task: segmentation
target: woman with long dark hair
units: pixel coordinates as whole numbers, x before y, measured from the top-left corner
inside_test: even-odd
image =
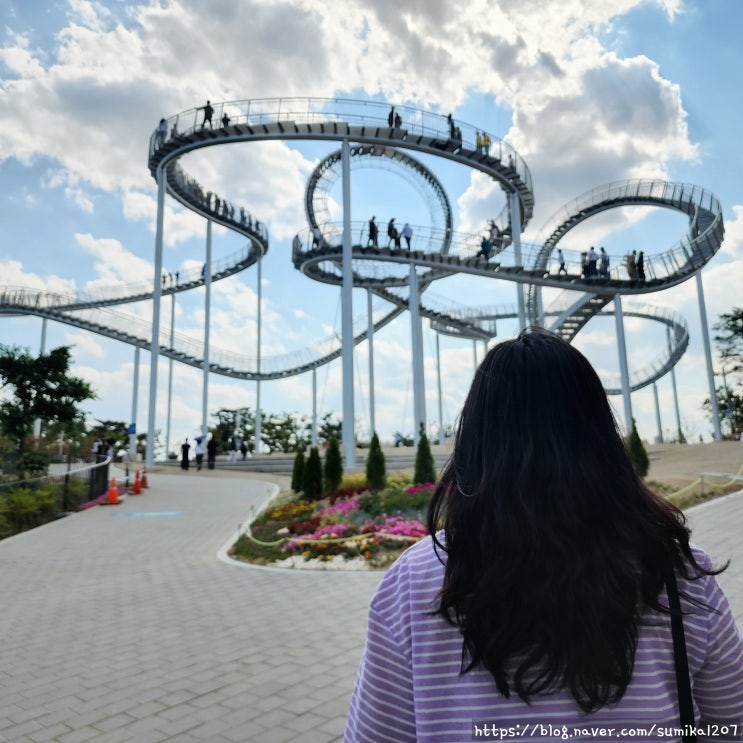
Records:
[[[385,575],[371,603],[367,641],[348,718],[345,740],[349,743],[421,741],[453,742],[492,738],[533,741],[575,738],[586,740],[680,740],[679,698],[668,584],[678,586],[696,725],[718,725],[708,731],[710,740],[743,740],[743,645],[727,602],[714,577],[718,573],[705,553],[690,543],[684,514],[651,491],[633,470],[599,378],[583,355],[554,334],[533,329],[490,349],[477,371],[459,420],[453,451],[435,491],[428,513],[429,537],[407,550]]]

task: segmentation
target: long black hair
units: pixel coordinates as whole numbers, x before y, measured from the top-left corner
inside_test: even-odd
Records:
[[[444,582],[435,612],[460,629],[463,639],[462,674],[479,667],[490,672],[500,693],[508,698],[512,690],[527,703],[532,695],[566,689],[586,713],[620,700],[631,680],[643,606],[668,612],[659,599],[665,576],[674,568],[690,580],[721,571],[706,570],[693,558],[684,513],[653,493],[634,472],[600,380],[585,356],[559,337],[541,329],[530,329],[490,350],[477,370],[458,423],[453,454],[444,469],[428,510],[428,526],[436,549],[446,553]],[[443,543],[435,534],[443,528]]]

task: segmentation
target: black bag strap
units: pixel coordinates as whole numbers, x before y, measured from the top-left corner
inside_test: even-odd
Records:
[[[683,743],[695,743],[697,738],[694,732],[695,722],[693,703],[683,621],[677,584],[674,569],[670,568],[667,575],[666,584],[671,620],[675,666],[680,713],[681,725],[685,733],[692,732],[690,735],[684,734],[682,738]]]

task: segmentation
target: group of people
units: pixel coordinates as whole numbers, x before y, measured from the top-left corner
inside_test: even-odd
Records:
[[[402,230],[398,230],[395,223],[397,219],[393,218],[389,220],[387,227],[388,247],[393,246],[398,249],[402,247],[400,239],[405,238],[407,250],[411,250],[411,242],[413,235],[413,229],[409,223],[406,222]],[[367,247],[378,247],[378,242],[379,228],[376,222],[376,217],[373,215],[369,221]]]
[[[625,260],[628,275],[630,279],[637,279],[643,281],[646,279],[644,260],[644,254],[643,250],[638,252],[634,250],[627,255]]]
[[[490,136],[485,132],[481,133],[478,129],[476,132],[476,145],[477,151],[483,154],[488,154],[492,143]]]
[[[581,253],[581,275],[585,278],[610,278],[609,270],[610,260],[602,245],[598,253],[592,245],[589,250]]]
[[[203,465],[204,456],[206,453],[207,459],[207,465],[209,469],[214,469],[215,465],[218,446],[217,440],[213,436],[204,444],[204,436],[195,436],[194,459],[197,470],[201,470]],[[181,455],[180,466],[182,470],[188,471],[190,464],[190,453],[191,445],[187,437],[181,447]]]
[[[475,257],[483,257],[487,262],[493,252],[497,253],[501,251],[503,242],[502,232],[494,220],[491,220],[488,235],[482,238],[479,251],[475,255]]]
[[[115,453],[115,443],[114,439],[105,439],[97,438],[94,442],[91,449],[92,457],[93,461],[97,463],[103,461],[105,458],[109,457],[113,458]]]
[[[388,115],[388,124],[390,128],[400,128],[402,125],[402,119],[398,112],[396,112],[394,106],[392,106]]]

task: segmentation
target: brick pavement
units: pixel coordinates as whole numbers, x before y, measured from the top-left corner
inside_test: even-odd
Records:
[[[256,479],[225,479],[194,472],[187,475],[149,475],[151,488],[117,506],[98,507],[0,542],[0,741],[131,741],[146,743],[164,740],[269,743],[329,743],[340,740],[365,633],[366,608],[381,574],[266,570],[222,561],[216,557],[253,508],[263,503],[275,487]],[[743,548],[737,534],[743,521],[743,492],[694,511],[695,539],[717,558],[734,557],[735,563],[721,580],[734,604],[739,623],[743,624]]]

